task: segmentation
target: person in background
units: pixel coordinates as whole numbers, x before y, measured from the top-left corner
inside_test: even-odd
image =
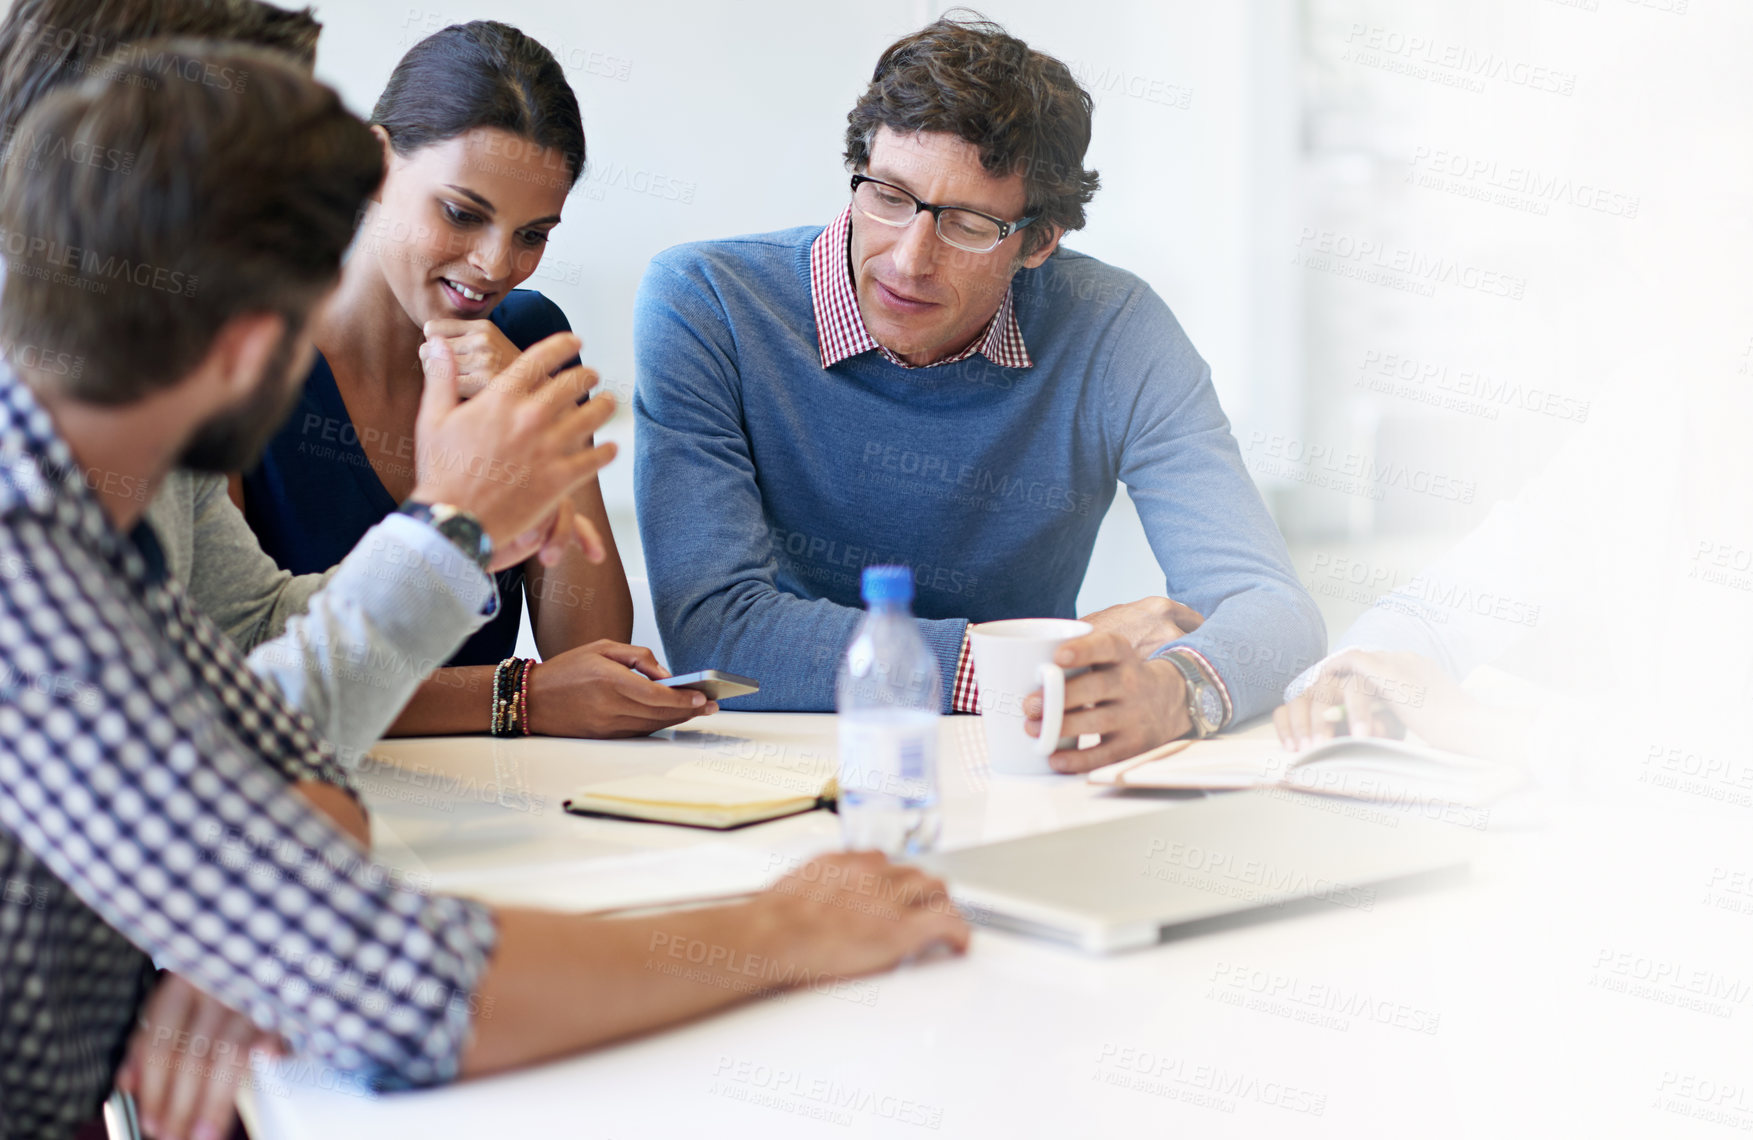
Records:
[[[1430,746],[1524,765],[1544,787],[1578,790],[1615,779],[1639,788],[1675,749],[1686,756],[1737,757],[1747,750],[1734,716],[1753,691],[1753,593],[1738,566],[1753,564],[1753,465],[1743,439],[1753,408],[1747,386],[1671,360],[1626,358],[1604,380],[1619,398],[1598,401],[1591,419],[1541,472],[1411,580],[1381,597],[1336,640],[1335,652],[1292,681],[1273,717],[1282,746],[1297,752],[1341,736],[1415,736]],[[1672,374],[1674,388],[1664,400],[1648,399],[1647,376]],[[1686,343],[1708,344],[1706,333],[1696,330]]]
[[[314,328],[319,355],[294,413],[255,469],[241,478],[241,505],[264,550],[284,569],[305,574],[330,566],[406,496],[414,479],[415,421],[421,390],[421,355],[428,340],[445,343],[455,357],[465,396],[540,338],[570,328],[558,307],[539,293],[518,287],[534,273],[585,161],[585,139],[575,96],[553,56],[535,40],[502,23],[478,21],[443,29],[412,47],[393,71],[370,120],[388,161],[384,185],[372,200],[336,296]],[[605,539],[600,562],[578,553],[552,566],[533,560],[499,574],[501,609],[412,699],[390,732],[423,735],[486,731],[491,721],[496,674],[512,667],[523,597],[544,663],[529,672],[526,732],[571,736],[637,736],[716,709],[695,694],[656,684],[666,673],[648,650],[624,644],[632,630],[631,600],[598,486],[581,489],[577,510]]]
[[[1059,771],[1092,769],[1189,733],[1202,735],[1270,710],[1285,682],[1322,653],[1325,628],[1244,465],[1204,363],[1164,302],[1136,276],[1062,247],[1063,234],[1081,227],[1099,178],[1084,166],[1093,102],[1064,65],[985,21],[944,18],[890,46],[847,119],[848,206],[827,225],[676,247],[653,259],[635,306],[638,509],[659,626],[677,669],[722,668],[760,678],[762,690],[736,707],[831,710],[836,664],[859,620],[858,569],[892,561],[913,567],[921,628],[942,669],[945,711],[976,712],[977,688],[966,632],[971,620],[1072,615],[1099,528],[1120,481],[1128,485],[1170,593],[1089,614],[1096,631],[1059,649],[1059,664],[1090,670],[1066,682],[1065,735],[1100,734],[1099,747],[1053,754]],[[1039,695],[1024,704],[1038,733]]]
[[[382,185],[382,146],[332,91],[273,54],[204,41],[171,41],[39,102],[17,129],[41,160],[0,169],[0,246],[8,263],[0,330],[0,630],[12,675],[0,698],[0,942],[0,1126],[10,1138],[67,1137],[97,1114],[153,979],[152,958],[254,1030],[284,1040],[288,1050],[383,1088],[426,1084],[523,1065],[718,1009],[750,993],[730,971],[715,983],[649,969],[654,946],[707,944],[776,963],[769,987],[878,970],[934,946],[966,947],[967,926],[942,903],[942,884],[873,855],[829,857],[746,903],[621,922],[498,907],[415,891],[370,863],[350,837],[299,793],[313,786],[351,791],[335,752],[170,581],[146,508],[169,471],[248,468],[295,401],[314,352],[305,329],[334,286],[362,204]],[[585,540],[570,505],[613,452],[589,442],[612,408],[606,401],[578,405],[577,337],[547,337],[461,403],[453,354],[437,346],[416,417],[421,443],[409,507],[372,529],[474,613],[492,604],[492,570]],[[144,1124],[159,1139],[219,1135],[212,1119],[179,1094]],[[515,480],[482,480],[451,454],[517,469]],[[126,172],[75,156],[133,154]],[[75,377],[43,363],[68,357],[86,363]],[[431,507],[465,498],[473,509],[442,517]],[[858,906],[869,890],[886,906]]]

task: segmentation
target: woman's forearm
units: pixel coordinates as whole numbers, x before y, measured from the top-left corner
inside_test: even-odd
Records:
[[[490,729],[494,666],[444,667],[436,671],[421,684],[401,714],[388,730],[387,736],[417,736],[485,733]]]
[[[526,565],[526,584],[532,632],[544,659],[602,638],[623,643],[630,641],[633,625],[633,608],[629,587],[599,486],[592,482],[574,496],[574,508],[592,523],[604,541],[605,562],[592,565],[579,551],[571,551],[558,565],[549,568],[532,558]]]

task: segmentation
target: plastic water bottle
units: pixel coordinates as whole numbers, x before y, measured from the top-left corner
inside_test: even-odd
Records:
[[[911,610],[914,594],[911,570],[900,566],[870,566],[863,571],[862,592],[868,611],[847,651],[838,673],[839,815],[847,849],[876,849],[892,856],[918,854],[934,848],[940,831],[937,747],[941,686],[938,662],[925,643]]]

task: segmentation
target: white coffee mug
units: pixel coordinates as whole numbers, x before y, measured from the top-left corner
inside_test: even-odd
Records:
[[[1077,747],[1077,737],[1062,737],[1066,671],[1052,661],[1055,652],[1061,644],[1094,632],[1090,623],[1068,619],[1042,618],[997,621],[972,625],[969,631],[990,766],[994,772],[1009,774],[1052,774],[1047,758],[1055,751]],[[1042,730],[1038,738],[1029,737],[1024,729],[1023,700],[1039,689],[1043,696]]]

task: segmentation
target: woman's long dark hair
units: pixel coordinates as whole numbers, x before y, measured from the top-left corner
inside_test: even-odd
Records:
[[[514,27],[495,21],[474,21],[445,28],[414,45],[396,66],[375,107],[370,122],[385,129],[397,154],[404,155],[483,127],[503,130],[562,156],[569,188],[576,185],[585,164],[585,138],[577,99],[557,60],[544,46]]]

